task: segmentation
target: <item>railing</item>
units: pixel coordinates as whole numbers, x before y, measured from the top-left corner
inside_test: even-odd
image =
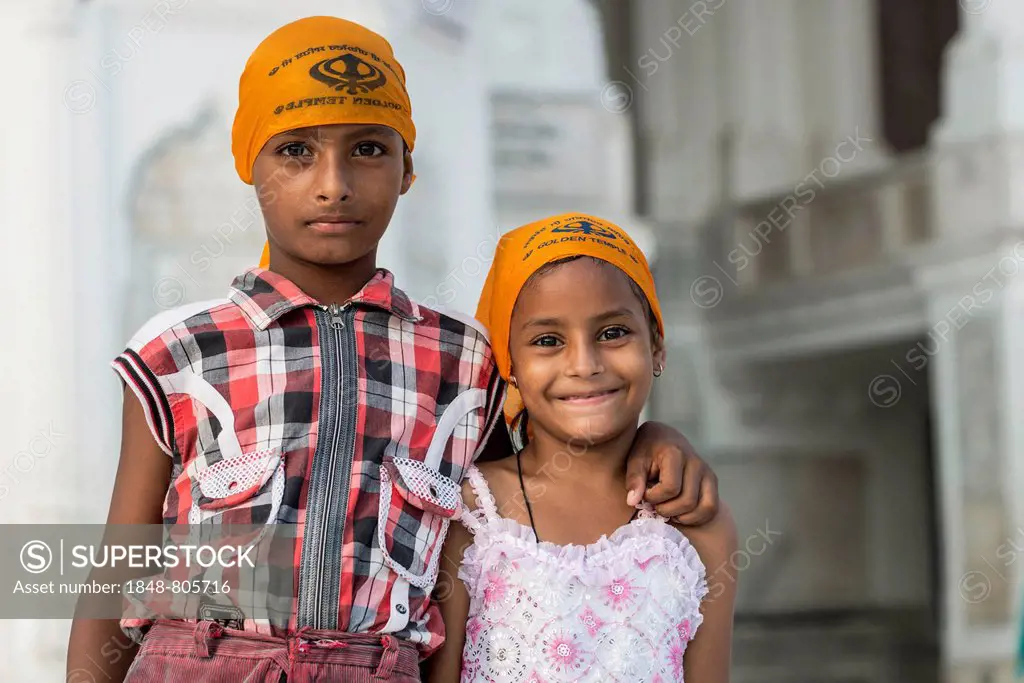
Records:
[[[849,177],[806,179],[788,192],[769,195],[733,207],[730,215],[720,225],[726,234],[719,236],[715,251],[717,265],[730,271],[741,288],[748,289],[789,282],[808,277],[819,277],[883,263],[901,250],[930,241],[934,233],[931,196],[931,156],[926,153],[903,156],[880,170]]]

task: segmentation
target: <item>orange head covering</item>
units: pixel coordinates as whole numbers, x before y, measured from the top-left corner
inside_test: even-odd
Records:
[[[301,19],[277,29],[260,44],[249,58],[239,83],[239,103],[232,130],[232,148],[236,169],[243,182],[252,184],[252,169],[256,157],[270,138],[285,131],[312,126],[335,124],[376,124],[391,127],[401,135],[411,152],[414,147],[416,132],[405,82],[405,72],[394,56],[391,44],[380,35],[358,24],[335,17],[319,16]],[[268,264],[268,250],[265,246],[262,267]]]
[[[664,327],[653,276],[644,254],[626,232],[616,225],[593,216],[578,214],[561,214],[511,230],[500,239],[479,301],[476,318],[489,329],[491,345],[501,375],[507,382],[511,372],[511,359],[509,345],[511,319],[515,304],[522,289],[533,274],[549,263],[574,256],[587,256],[602,260],[620,269],[638,285],[645,295],[657,321],[659,334],[664,335]],[[506,419],[510,424],[522,409],[521,399],[515,388],[509,386],[505,407]]]

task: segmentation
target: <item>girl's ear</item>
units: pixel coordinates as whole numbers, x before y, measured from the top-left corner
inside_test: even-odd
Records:
[[[659,334],[655,333],[653,343],[652,352],[653,362],[655,369],[662,368],[662,370],[665,366],[667,356],[665,343],[663,337]]]
[[[415,181],[414,166],[412,156],[407,146],[404,148],[403,161],[404,170],[400,194],[404,195],[411,187]]]

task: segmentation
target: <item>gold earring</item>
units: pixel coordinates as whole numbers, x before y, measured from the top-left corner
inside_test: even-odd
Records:
[[[510,375],[510,383],[513,387],[518,388],[517,380],[516,379],[514,375]]]

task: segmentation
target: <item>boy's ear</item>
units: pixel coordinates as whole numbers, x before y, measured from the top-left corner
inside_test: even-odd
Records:
[[[404,195],[411,187],[415,179],[413,159],[411,153],[406,146],[403,156],[403,162],[404,170],[400,194]]]

